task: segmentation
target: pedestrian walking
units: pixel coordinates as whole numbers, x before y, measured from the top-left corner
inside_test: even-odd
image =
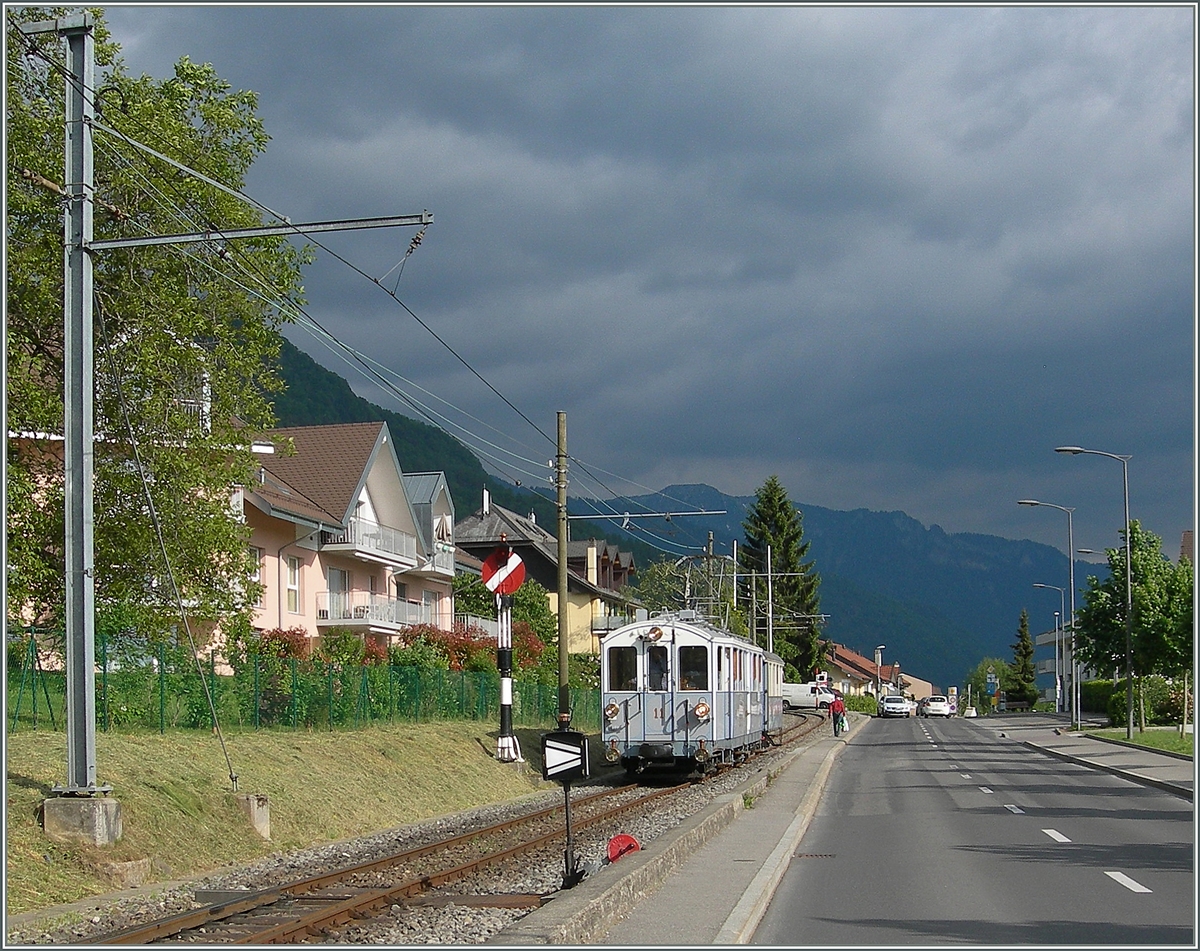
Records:
[[[829,708],[830,716],[833,722],[833,727],[834,735],[837,736],[846,730],[845,712],[846,708],[843,699],[839,696],[835,696],[835,699],[830,703]]]

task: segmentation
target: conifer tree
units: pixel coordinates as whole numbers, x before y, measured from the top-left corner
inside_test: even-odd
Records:
[[[1032,707],[1038,699],[1038,691],[1036,683],[1036,669],[1034,663],[1034,645],[1029,631],[1027,610],[1023,609],[1020,616],[1018,631],[1018,641],[1011,646],[1014,652],[1014,659],[1010,666],[1011,675],[1009,687],[1007,691],[1008,698],[1014,701],[1027,703]]]
[[[802,514],[792,503],[779,479],[773,475],[760,487],[743,523],[746,543],[739,550],[739,573],[754,574],[753,594],[757,607],[752,636],[761,646],[768,644],[767,609],[768,586],[766,577],[768,545],[771,553],[771,590],[774,651],[786,662],[785,677],[788,681],[805,682],[811,679],[818,660],[819,614],[819,578],[812,560],[806,561],[810,544],[804,537]],[[746,596],[748,603],[752,594],[748,586]]]

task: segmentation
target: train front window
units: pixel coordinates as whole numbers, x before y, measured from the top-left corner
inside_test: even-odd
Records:
[[[679,648],[680,690],[708,690],[708,651],[706,646],[684,646]]]
[[[637,690],[637,654],[636,647],[630,647],[612,647],[608,653],[608,681],[610,690]]]
[[[656,691],[668,690],[668,652],[666,646],[649,646],[647,651],[649,678],[649,690]]]

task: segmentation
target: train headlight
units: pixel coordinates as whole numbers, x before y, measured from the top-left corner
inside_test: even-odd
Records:
[[[698,719],[703,720],[707,719],[711,713],[711,709],[708,703],[704,701],[700,701],[693,709],[695,714]]]
[[[611,702],[604,707],[604,714],[607,720],[614,720],[618,715],[620,711],[619,705],[615,702]]]
[[[699,763],[707,763],[710,759],[710,752],[706,749],[704,740],[700,740],[698,749],[695,754],[695,760]]]
[[[605,748],[605,758],[608,763],[616,763],[620,758],[615,739]]]

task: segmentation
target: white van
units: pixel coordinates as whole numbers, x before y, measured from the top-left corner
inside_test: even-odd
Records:
[[[835,699],[835,695],[826,684],[813,681],[805,684],[782,684],[782,692],[785,708],[816,709],[827,709],[830,703]]]

